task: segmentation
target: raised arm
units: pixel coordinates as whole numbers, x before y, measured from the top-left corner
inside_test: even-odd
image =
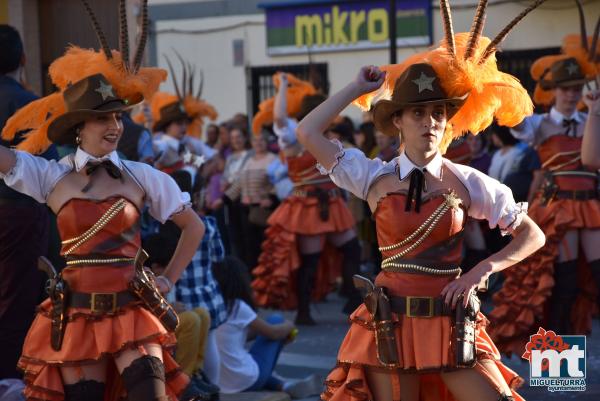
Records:
[[[583,97],[584,102],[588,108],[588,116],[585,127],[584,132],[581,155],[582,159],[582,164],[586,167],[592,170],[596,170],[600,169],[600,90],[596,90],[590,92]]]
[[[0,173],[7,174],[12,168],[16,163],[16,157],[14,153],[9,149],[5,147],[0,145]]]
[[[274,123],[277,128],[283,128],[287,126],[287,90],[288,86],[287,75],[286,73],[279,73],[280,85],[275,97],[274,106]]]
[[[334,164],[336,154],[339,149],[322,135],[336,116],[355,99],[360,96],[378,89],[384,83],[385,73],[381,71],[375,66],[366,66],[361,68],[357,78],[341,90],[322,103],[310,113],[300,122],[296,133],[299,141],[317,160],[321,165],[328,169]]]

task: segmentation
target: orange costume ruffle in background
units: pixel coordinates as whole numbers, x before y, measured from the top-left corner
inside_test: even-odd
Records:
[[[339,191],[333,183],[330,181],[317,186],[321,191],[330,191],[335,195],[330,197],[328,203],[329,215],[327,220],[321,219],[319,200],[313,196],[297,196],[293,194],[284,200],[269,218],[264,241],[261,247],[262,251],[258,261],[258,266],[252,271],[255,278],[252,283],[257,304],[263,307],[274,307],[280,309],[295,309],[297,304],[295,276],[300,265],[300,257],[297,240],[297,235],[308,235],[312,236],[347,231],[355,226],[355,221]],[[320,301],[333,290],[337,279],[341,273],[342,254],[335,248],[326,243],[317,268],[315,284],[312,294],[313,300]],[[315,167],[316,159],[305,150],[300,156],[287,158],[289,178],[295,183],[306,180],[307,170],[311,176],[325,181]],[[301,187],[301,191],[314,191],[317,185],[306,185]]]
[[[293,309],[297,307],[296,276],[301,263],[297,239],[298,235],[307,235],[312,236],[347,231],[355,226],[355,221],[337,187],[326,176],[322,176],[316,168],[316,159],[306,150],[296,156],[287,157],[288,175],[298,191],[287,197],[269,218],[258,266],[253,269],[254,279],[252,283],[257,304],[263,307],[274,307],[280,309]],[[319,260],[312,297],[316,301],[321,300],[333,290],[337,279],[341,273],[342,254],[335,248],[327,243]],[[318,93],[312,84],[287,73],[289,84],[287,91],[287,115],[296,116],[300,110],[303,97]],[[262,102],[252,124],[254,134],[259,135],[264,125],[273,123],[274,97]],[[320,215],[322,206],[316,196],[305,195],[318,190],[329,193],[328,207],[328,219],[322,219]],[[276,88],[281,84],[277,73],[273,78]]]
[[[47,298],[39,307],[38,313],[28,333],[18,367],[25,372],[24,378],[26,385],[25,394],[28,400],[40,400],[59,401],[64,399],[63,383],[60,368],[79,366],[96,363],[102,358],[108,356],[109,363],[124,350],[150,343],[160,344],[163,348],[167,393],[173,400],[177,400],[176,395],[182,392],[189,382],[188,377],[181,371],[168,350],[176,344],[175,335],[167,331],[156,317],[139,303],[130,304],[111,314],[94,314],[89,308],[69,308],[64,340],[60,351],[55,351],[50,345],[51,321],[50,314],[52,306]],[[73,242],[64,242],[70,239],[79,237],[91,227],[114,205],[122,205],[121,211],[93,237],[68,255],[66,260],[87,258],[92,254],[101,254],[106,257],[117,258],[134,258],[141,244],[139,224],[140,214],[135,205],[124,198],[114,198],[101,201],[72,199],[63,206],[56,217],[60,236],[63,240],[62,255],[73,246]],[[130,263],[94,265],[86,264],[67,267],[61,272],[71,292],[100,293],[127,291],[129,282],[134,274],[134,265]],[[106,400],[112,400],[125,395],[123,387],[115,367],[111,365],[109,371],[114,375],[107,377]]]
[[[502,288],[494,297],[495,308],[489,315],[496,324],[490,332],[502,352],[521,354],[529,338],[540,326],[545,324],[551,312],[548,302],[554,287],[554,266],[559,255],[559,246],[568,230],[600,229],[600,202],[598,198],[585,200],[544,198],[543,188],[538,193],[529,210],[529,215],[546,235],[546,245],[533,255],[505,272],[506,279]],[[541,81],[551,79],[550,68],[555,62],[574,57],[586,78],[593,80],[600,71],[600,47],[596,46],[598,39],[597,28],[593,38],[586,35],[584,13],[581,5],[578,1],[582,31],[580,35],[570,34],[563,39],[562,54],[541,57],[531,66],[531,75],[537,82],[533,101],[544,106],[552,106],[554,99],[554,91],[542,88]],[[570,312],[572,334],[591,334],[592,317],[597,311],[596,299],[599,290],[596,286],[582,251],[582,249],[570,251],[578,254],[577,276],[579,293]],[[580,160],[582,137],[571,137],[564,135],[554,135],[542,142],[537,148],[544,171],[558,172],[573,171],[586,172]],[[557,191],[597,191],[599,178],[591,176],[557,176],[553,178]],[[579,109],[585,105],[580,101]]]
[[[440,147],[440,152],[445,152],[452,140],[468,132],[478,133],[491,124],[494,119],[500,124],[514,126],[533,112],[533,105],[526,91],[514,77],[498,70],[494,54],[497,46],[506,36],[512,27],[542,2],[537,2],[522,12],[492,41],[481,36],[486,2],[480,2],[470,33],[453,33],[448,1],[441,0],[440,6],[444,23],[445,36],[438,48],[412,56],[400,64],[380,67],[388,74],[380,90],[360,97],[353,103],[368,111],[372,104],[382,98],[389,99],[398,78],[413,63],[428,63],[433,67],[448,98],[459,97],[469,93],[465,103],[448,122]],[[388,372],[392,384],[394,401],[400,400],[400,386],[398,373],[419,373],[419,401],[450,401],[455,399],[440,377],[440,372],[456,370],[453,342],[454,333],[451,318],[444,316],[421,318],[392,313],[399,362],[393,366],[385,366],[378,360],[374,321],[364,304],[350,316],[351,326],[338,352],[338,363],[326,379],[326,389],[320,399],[328,401],[375,401],[367,379],[366,370]],[[403,253],[395,262],[402,263],[403,258],[414,259],[443,243],[464,230],[467,213],[465,206],[449,190],[432,194],[424,200],[419,214],[405,213],[406,194],[402,191],[391,193],[381,198],[374,213],[380,247],[393,247],[391,251],[382,248],[384,259]],[[385,287],[390,297],[438,297],[441,291],[454,277],[388,271],[384,269],[376,278],[375,285]],[[515,390],[523,381],[517,374],[501,363],[499,352],[486,331],[488,320],[479,312],[476,327],[476,361],[473,368],[483,376],[498,393],[502,395],[502,385],[484,368],[483,361],[493,361],[515,400],[524,400]],[[462,238],[447,249],[431,252],[430,265],[460,264],[463,244]],[[417,245],[415,234],[427,232],[433,215],[444,202],[450,205],[449,210],[438,222],[427,237],[411,250],[411,241]]]
[[[506,271],[503,288],[494,295],[495,309],[489,314],[494,324],[491,333],[499,348],[503,353],[521,355],[530,335],[535,334],[537,328],[545,325],[548,313],[553,313],[546,307],[554,286],[554,265],[559,255],[559,246],[567,231],[582,229],[600,229],[600,200],[596,199],[583,200],[565,199],[554,199],[545,203],[540,192],[529,209],[529,215],[547,236],[545,246],[527,259]],[[592,325],[592,316],[596,309],[595,299],[598,293],[584,258],[580,258],[578,283],[581,290],[571,312],[573,334],[590,334]],[[568,162],[570,157],[552,157],[560,152],[580,151],[582,139],[558,135],[548,139],[538,147],[538,151],[543,166],[550,158],[554,159],[547,169]],[[594,179],[581,177],[555,177],[555,182],[561,190],[576,191],[595,190],[597,185]],[[581,162],[574,162],[566,165],[557,171],[582,170]],[[583,256],[581,250],[578,255]]]

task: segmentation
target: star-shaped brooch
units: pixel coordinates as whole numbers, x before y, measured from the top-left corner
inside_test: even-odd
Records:
[[[421,74],[419,78],[411,81],[420,87],[419,88],[419,93],[420,93],[424,90],[428,90],[432,91],[434,90],[432,84],[436,77],[430,77],[421,72]]]
[[[104,82],[100,82],[100,85],[95,91],[101,94],[103,101],[110,97],[115,97],[112,86],[109,84],[105,84]]]
[[[461,203],[461,200],[456,193],[456,192],[452,191],[449,193],[444,195],[446,203],[450,208],[454,209],[458,209]]]
[[[567,65],[566,68],[570,76],[575,74],[579,71],[579,67],[577,64],[571,63]]]

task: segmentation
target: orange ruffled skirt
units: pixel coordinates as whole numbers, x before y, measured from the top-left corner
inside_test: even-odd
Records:
[[[591,229],[600,229],[600,200],[579,201],[566,199],[553,201],[544,207],[537,199],[529,210],[529,215],[540,227],[546,236],[546,245],[527,259],[505,271],[505,281],[501,290],[493,296],[495,307],[489,315],[490,319],[494,324],[490,333],[502,353],[522,355],[530,336],[536,333],[539,327],[544,325],[546,313],[552,313],[546,309],[546,303],[550,296],[554,285],[554,264],[559,254],[559,246],[567,231],[586,228]],[[581,291],[573,306],[572,315],[572,326],[576,334],[590,334],[592,324],[592,316],[597,307],[595,301],[597,293],[592,276],[582,257],[578,259],[583,262],[579,265],[578,278]]]
[[[394,400],[400,400],[399,385],[395,371],[420,374],[420,401],[450,401],[454,399],[440,377],[439,372],[456,370],[454,363],[455,356],[452,346],[452,326],[450,317],[414,318],[393,314],[399,362],[397,366],[388,368],[380,364],[377,358],[377,352],[373,322],[365,306],[361,305],[350,317],[351,326],[339,349],[337,366],[327,376],[325,392],[321,396],[322,400],[331,401],[370,401],[374,399],[366,378],[366,370],[389,371],[394,384]],[[498,368],[503,379],[511,389],[514,400],[524,400],[514,390],[524,382],[517,374],[501,363],[499,352],[486,332],[487,320],[480,312],[478,317],[476,333],[477,359],[474,369],[482,374],[500,394],[501,385],[487,371],[480,362],[484,360],[492,360]],[[449,278],[425,276],[413,274],[381,272],[377,278],[376,284],[387,288],[390,295],[397,296],[437,296],[448,282]]]
[[[166,331],[158,319],[147,310],[136,304],[125,307],[110,315],[92,315],[89,309],[73,308],[68,309],[69,321],[67,325],[61,349],[56,352],[51,346],[50,341],[51,325],[50,312],[52,308],[50,300],[46,299],[38,308],[38,313],[27,335],[18,367],[23,370],[26,387],[24,392],[27,400],[38,400],[59,401],[65,399],[60,367],[73,367],[96,363],[104,357],[108,357],[108,362],[105,401],[113,401],[125,395],[124,389],[112,360],[124,350],[139,347],[144,344],[153,343],[163,346],[163,359],[165,367],[167,393],[172,401],[177,401],[177,395],[181,393],[189,383],[189,378],[181,371],[168,350],[176,344],[175,335]],[[122,291],[129,275],[125,272],[128,268],[88,268],[97,270],[97,285],[105,284],[105,292]],[[79,272],[74,269],[65,269],[63,275],[69,277],[76,291],[81,291],[82,283],[72,280]],[[115,291],[116,286],[122,288]]]
[[[329,199],[329,217],[327,221],[320,220],[317,198],[312,197],[290,196],[272,214],[268,221],[269,226],[265,232],[265,239],[261,247],[262,251],[258,261],[258,266],[253,270],[254,280],[252,284],[257,304],[263,307],[272,307],[280,309],[295,309],[297,304],[296,291],[296,272],[300,265],[300,255],[298,250],[297,235],[323,235],[331,233],[342,232],[354,228],[355,224],[354,218],[342,198],[338,197]],[[317,301],[323,299],[334,287],[336,279],[340,276],[342,259],[340,253],[333,247],[326,244],[320,259],[312,298]]]

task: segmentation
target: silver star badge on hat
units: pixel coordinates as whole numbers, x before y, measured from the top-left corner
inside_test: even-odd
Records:
[[[419,78],[411,81],[420,87],[419,88],[419,93],[420,93],[424,90],[428,90],[432,91],[434,90],[432,84],[436,77],[430,77],[421,72],[421,74]]]
[[[573,63],[569,63],[566,67],[567,70],[570,76],[575,74],[579,71],[579,67],[577,64]]]
[[[110,97],[115,97],[112,86],[103,82],[100,82],[100,85],[95,91],[101,94],[103,101]]]

